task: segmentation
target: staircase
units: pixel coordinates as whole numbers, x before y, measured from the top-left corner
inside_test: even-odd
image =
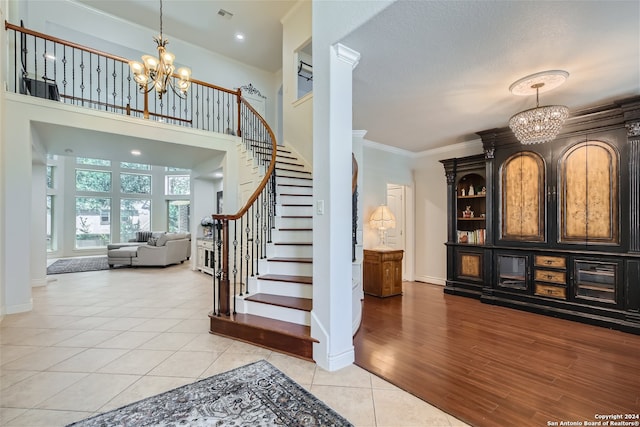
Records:
[[[235,313],[227,314],[210,315],[210,332],[234,338],[308,360],[312,360],[314,339],[310,336],[310,317],[312,303],[312,175],[289,149],[278,147],[275,170],[275,220],[271,234],[271,241],[267,243],[262,259],[258,260],[256,272],[249,277],[244,291],[240,290],[231,306],[235,308]]]

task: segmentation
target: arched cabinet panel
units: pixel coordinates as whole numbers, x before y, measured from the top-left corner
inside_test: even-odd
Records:
[[[574,145],[567,150],[558,161],[559,179],[559,188],[560,230],[559,241],[568,243],[593,244],[619,244],[619,217],[618,213],[619,197],[618,177],[619,173],[619,156],[616,150],[607,143],[599,141],[586,141]]]
[[[512,155],[504,161],[500,170],[501,184],[501,234],[500,239],[514,241],[545,241],[545,199],[544,194],[545,172],[544,163],[541,157],[536,153],[528,151],[523,151]]]

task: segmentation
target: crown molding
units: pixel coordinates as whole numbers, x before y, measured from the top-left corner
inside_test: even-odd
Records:
[[[355,138],[364,138],[367,132],[367,130],[352,130],[352,137]]]
[[[436,155],[445,153],[453,151],[457,151],[477,147],[482,148],[482,140],[478,138],[470,141],[466,141],[459,143],[422,151],[421,152],[413,153],[413,157],[417,158]],[[482,153],[481,149],[478,153]]]
[[[354,68],[358,65],[361,55],[360,53],[340,43],[336,43],[333,47],[336,54],[339,59],[347,63],[352,65],[352,68]]]
[[[414,157],[415,153],[407,150],[375,142],[368,140],[363,140],[363,146],[399,155],[407,157]]]

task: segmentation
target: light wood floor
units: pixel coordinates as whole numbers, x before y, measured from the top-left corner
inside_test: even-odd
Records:
[[[405,281],[403,296],[382,299],[365,295],[362,325],[355,338],[356,364],[462,420],[474,426],[547,426],[562,421],[598,421],[597,414],[631,414],[637,416],[640,412],[640,336],[531,313],[481,303],[474,299],[444,294],[441,286]]]

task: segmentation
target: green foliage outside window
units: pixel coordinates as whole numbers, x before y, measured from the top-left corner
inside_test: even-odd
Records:
[[[107,172],[90,170],[76,169],[76,191],[106,192],[111,192],[111,173]]]
[[[151,176],[149,175],[133,174],[123,173],[120,174],[121,188],[121,193],[140,194],[151,194]]]

